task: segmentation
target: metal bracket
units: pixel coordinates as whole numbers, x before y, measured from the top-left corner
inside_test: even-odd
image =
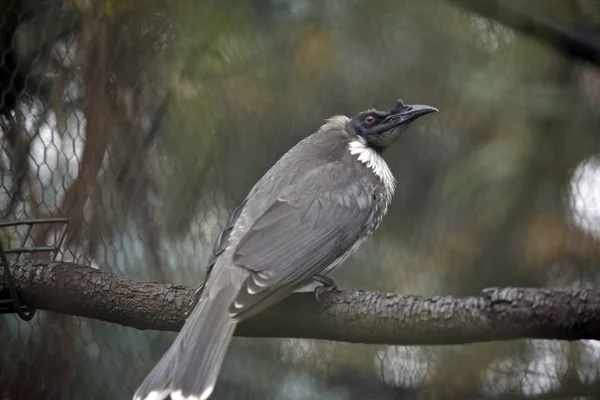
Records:
[[[7,254],[16,254],[14,262],[18,261],[23,253],[52,252],[51,260],[55,260],[66,235],[67,227],[69,222],[68,218],[43,218],[39,219],[20,220],[0,222],[0,228],[27,225],[27,229],[21,240],[19,247],[5,250],[0,241],[0,259],[4,273],[4,278],[9,290],[9,296],[0,297],[0,314],[13,313],[17,313],[20,318],[25,321],[31,320],[36,313],[36,309],[21,303],[17,291],[11,272]],[[42,224],[62,224],[64,225],[57,241],[54,246],[25,247],[34,225],[40,225]]]

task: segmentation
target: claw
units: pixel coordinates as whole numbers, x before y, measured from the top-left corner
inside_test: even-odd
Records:
[[[316,299],[319,303],[322,303],[320,296],[324,293],[330,292],[335,290],[336,291],[338,290],[338,286],[332,278],[322,275],[315,275],[312,279],[317,282],[321,283],[321,286],[317,286],[314,290],[314,294]]]
[[[337,285],[333,279],[327,276],[323,275],[315,275],[312,279],[317,282],[321,283],[323,286],[330,287],[337,289]]]

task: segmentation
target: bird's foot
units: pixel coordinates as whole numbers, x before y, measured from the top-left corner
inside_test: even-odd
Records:
[[[337,285],[333,279],[327,276],[323,275],[315,275],[312,279],[317,282],[322,284],[322,286],[328,287],[333,288],[329,290],[337,289]]]
[[[332,278],[322,275],[316,275],[311,279],[322,284],[314,289],[314,294],[317,301],[321,304],[321,296],[325,293],[338,290],[338,286]]]

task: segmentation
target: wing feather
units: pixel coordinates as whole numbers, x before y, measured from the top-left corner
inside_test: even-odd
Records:
[[[295,180],[294,186],[284,190],[264,213],[256,219],[248,231],[239,241],[233,255],[234,264],[251,271],[230,310],[237,318],[246,313],[254,313],[277,301],[321,272],[351,249],[371,222],[373,215],[373,188],[357,176],[358,171],[350,165],[340,162],[331,162],[314,170],[302,179]],[[323,181],[317,177],[323,173],[336,179],[334,188],[318,183]]]

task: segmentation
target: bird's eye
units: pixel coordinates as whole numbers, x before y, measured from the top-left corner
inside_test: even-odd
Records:
[[[370,115],[365,118],[365,122],[367,125],[371,125],[375,120],[375,118],[371,115]]]

